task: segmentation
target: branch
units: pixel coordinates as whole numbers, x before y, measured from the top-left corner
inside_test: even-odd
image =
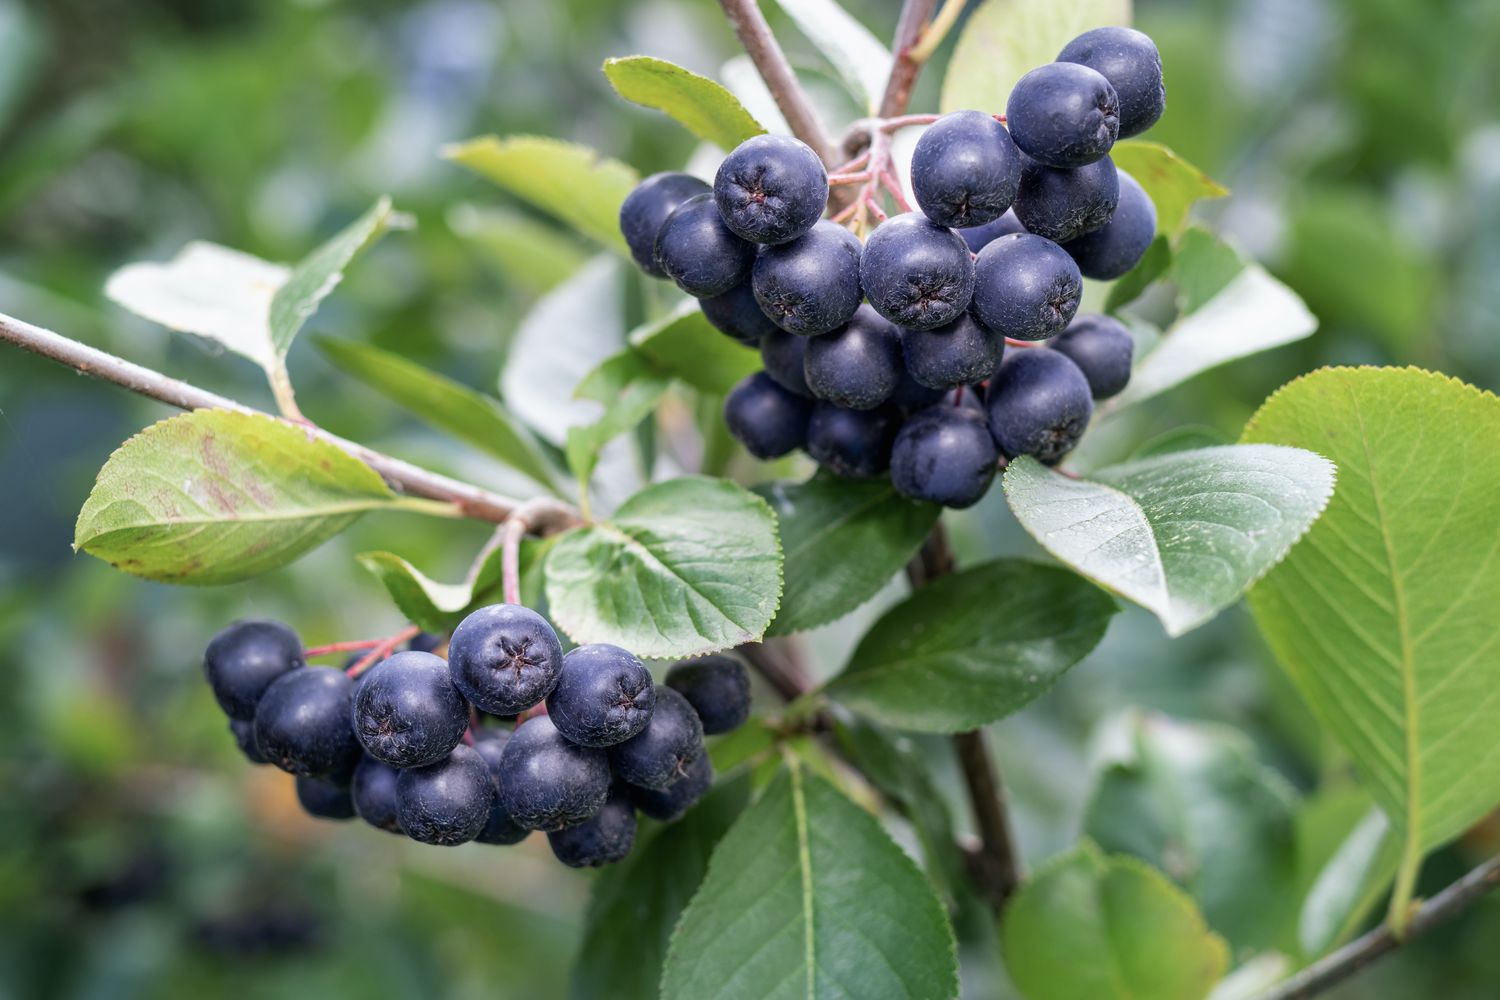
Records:
[[[839,164],[839,158],[820,119],[796,77],[783,51],[774,36],[756,0],[719,0],[729,22],[796,137],[812,148],[830,169]]]
[[[877,114],[881,118],[890,118],[904,113],[925,58],[914,55],[913,51],[921,39],[936,6],[937,0],[904,0],[892,46],[894,61]],[[949,0],[950,6],[958,0]]]
[[[1259,1000],[1298,1000],[1316,995],[1345,980],[1383,956],[1396,950],[1414,938],[1458,915],[1500,884],[1500,855],[1478,866],[1419,907],[1409,921],[1404,937],[1398,939],[1388,925],[1383,925],[1312,964],[1263,995]]]
[[[539,534],[550,534],[581,523],[577,510],[551,497],[522,502],[402,461],[318,428],[289,422],[366,463],[403,494],[452,503],[468,517],[500,524],[522,507],[529,524]],[[219,409],[280,419],[240,403],[9,316],[0,313],[0,340],[6,341],[82,373],[116,384],[137,393],[184,410]]]

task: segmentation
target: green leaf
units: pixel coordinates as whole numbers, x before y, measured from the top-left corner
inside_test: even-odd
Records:
[[[891,53],[868,29],[833,0],[777,0],[778,6],[792,19],[799,29],[828,60],[867,113],[874,114],[882,98],[893,60]]]
[[[501,599],[502,577],[501,550],[496,547],[483,551],[462,582],[450,584],[432,580],[403,558],[391,552],[379,551],[362,553],[356,557],[360,565],[379,580],[396,606],[409,621],[428,631],[450,633],[468,612],[479,606]],[[555,540],[527,538],[522,543],[519,555],[519,565],[523,603],[536,607],[541,595],[536,571]]]
[[[1105,301],[1104,311],[1113,314],[1139,297],[1149,285],[1167,272],[1172,260],[1171,243],[1165,235],[1158,235],[1153,240],[1136,266],[1112,284]]]
[[[772,997],[839,998],[864,997],[940,999],[958,996],[955,943],[941,906],[921,872],[873,818],[792,757],[757,802],[739,818],[714,853],[702,885],[679,922],[668,955],[660,992],[664,1000],[759,1000]]]
[[[786,585],[779,614],[770,632],[784,635],[813,628],[841,617],[875,596],[916,553],[942,512],[936,505],[913,502],[897,494],[887,480],[846,480],[820,473],[803,483],[772,482],[756,488],[777,513],[785,562]]]
[[[956,46],[943,80],[939,108],[943,112],[970,109],[1003,114],[1012,87],[1027,71],[1054,61],[1065,44],[1084,31],[1099,26],[1128,25],[1131,19],[1131,0],[987,0],[971,14]]]
[[[1202,1000],[1228,967],[1228,950],[1224,941],[1209,930],[1190,898],[1155,870],[1131,858],[1106,857],[1088,841],[1039,869],[1011,902],[999,934],[1009,975],[1025,999],[1035,1000]]]
[[[671,383],[671,379],[661,374],[637,352],[628,349],[608,359],[580,383],[576,394],[605,403],[605,414],[593,424],[568,428],[565,452],[570,467],[581,484],[589,481],[604,446],[613,439],[632,430],[652,413]]]
[[[578,270],[587,257],[584,246],[569,233],[519,211],[460,203],[448,212],[448,224],[453,231],[487,254],[500,274],[529,296],[541,295],[561,283]]]
[[[1134,855],[1163,871],[1193,896],[1209,923],[1237,949],[1261,950],[1274,944],[1297,905],[1298,860],[1294,816],[1294,793],[1277,774],[1259,763],[1250,742],[1235,730],[1133,713],[1124,720],[1124,747],[1100,776],[1084,816],[1084,833],[1108,852]]]
[[[1230,605],[1284,556],[1322,511],[1333,491],[1335,469],[1327,460],[1301,449],[1235,445],[1170,453],[1100,470],[1085,478],[1071,478],[1025,456],[1009,464],[1003,482],[1007,499],[1020,524],[1048,551],[1081,574],[1157,615],[1169,635],[1178,636],[1203,624]]]
[[[1179,234],[1186,224],[1191,206],[1200,199],[1225,197],[1231,192],[1162,144],[1145,140],[1133,139],[1116,143],[1109,153],[1115,165],[1139,182],[1153,202],[1157,211],[1157,232],[1171,236]]]
[[[401,505],[375,471],[335,446],[309,437],[307,431],[262,415],[219,410],[197,410],[156,423],[125,442],[106,462],[78,517],[73,545],[134,575],[172,583],[219,584],[245,579],[284,566],[351,525],[365,511]]]
[[[442,155],[490,179],[516,197],[553,216],[622,255],[629,253],[618,227],[619,206],[640,179],[634,170],[621,162],[601,156],[586,147],[549,138],[533,136],[487,136],[444,147]]]
[[[766,131],[725,87],[713,80],[699,75],[666,60],[644,56],[605,59],[602,70],[616,91],[627,100],[664,112],[698,138],[729,151],[747,139]]]
[[[1350,937],[1388,888],[1399,866],[1402,844],[1382,810],[1372,808],[1341,844],[1312,882],[1304,898],[1297,929],[1297,941],[1306,957],[1318,957]]]
[[[1331,368],[1297,379],[1274,394],[1248,424],[1242,439],[1318,448],[1340,465],[1339,485],[1326,512],[1290,557],[1251,592],[1250,606],[1268,643],[1320,720],[1352,756],[1375,799],[1390,818],[1404,846],[1392,913],[1401,923],[1423,854],[1457,836],[1494,806],[1500,793],[1500,742],[1494,724],[1494,706],[1500,698],[1500,647],[1492,616],[1500,602],[1500,534],[1495,531],[1496,496],[1500,494],[1500,466],[1473,451],[1474,443],[1500,441],[1500,399],[1452,378],[1415,369]]]
[[[748,774],[720,783],[678,822],[653,828],[622,862],[602,870],[595,881],[576,962],[573,967],[571,993],[577,1000],[596,1000],[605,996],[617,1000],[656,1000],[672,931],[703,879],[714,849],[749,802],[750,786]]]
[[[645,657],[685,657],[761,639],[775,613],[781,590],[781,555],[773,512],[761,499],[730,482],[702,477],[685,477],[647,487],[621,505],[612,519],[569,532],[561,537],[546,563],[546,591],[554,619],[575,642],[611,642]]]
[[[1035,699],[1097,644],[1117,606],[1108,596],[1064,569],[1011,560],[1000,560],[935,580],[886,613],[863,637],[842,673],[829,682],[828,694],[853,709],[894,728],[943,733],[972,729],[1005,716]]]
[[[662,319],[637,327],[629,336],[629,343],[663,373],[679,379],[697,390],[717,396],[725,396],[743,378],[761,369],[762,363],[759,352],[726,336],[710,324],[694,300],[683,303]]]
[[[329,360],[403,406],[420,419],[445,430],[483,450],[552,491],[557,490],[555,473],[531,434],[507,413],[499,401],[391,352],[369,345],[341,339],[317,337],[314,342]]]

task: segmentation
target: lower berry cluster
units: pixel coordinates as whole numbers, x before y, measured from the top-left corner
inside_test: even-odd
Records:
[[[659,821],[676,821],[709,787],[714,779],[703,736],[729,731],[746,721],[750,707],[749,677],[742,663],[726,655],[707,656],[676,663],[659,686],[639,658],[613,644],[587,644],[567,651],[543,616],[516,604],[480,607],[461,622],[447,643],[447,660],[436,654],[442,638],[425,634],[359,673],[307,666],[301,640],[290,627],[275,621],[241,621],[228,626],[210,641],[205,656],[206,677],[246,758],[295,774],[298,799],[310,815],[340,820],[360,817],[373,826],[433,845],[518,843],[532,831],[544,831],[557,858],[571,867],[592,867],[621,860],[634,844],[637,811]]]
[[[791,137],[761,134],[742,143],[721,163],[712,186],[685,173],[648,176],[623,202],[619,224],[635,260],[649,275],[670,279],[700,302],[704,315],[719,331],[760,350],[764,367],[730,391],[723,410],[729,430],[753,455],[769,460],[802,448],[823,467],[846,478],[888,475],[903,495],[955,507],[971,506],[986,493],[1002,460],[1026,454],[1055,465],[1077,444],[1092,417],[1094,401],[1120,392],[1129,378],[1134,343],[1121,323],[1101,315],[1077,316],[1085,278],[1113,280],[1136,266],[1154,237],[1157,213],[1149,195],[1107,155],[1117,138],[1142,132],[1160,117],[1165,101],[1159,55],[1150,38],[1129,28],[1103,28],[1080,35],[1053,62],[1024,75],[1011,93],[1004,116],[964,110],[937,118],[916,143],[909,178],[918,207],[877,224],[864,242],[826,214],[831,179],[813,149]],[[867,176],[894,188],[887,166],[866,156],[867,172],[835,176],[834,185]]]

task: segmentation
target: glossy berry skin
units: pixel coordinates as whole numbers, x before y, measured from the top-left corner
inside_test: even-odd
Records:
[[[494,845],[513,845],[527,838],[531,831],[517,823],[506,809],[499,793],[500,786],[501,764],[505,747],[511,735],[510,731],[494,731],[486,733],[474,743],[474,749],[484,759],[496,789],[496,795],[491,805],[489,815],[485,825],[475,839],[482,843]]]
[[[1126,328],[1116,319],[1104,315],[1090,314],[1077,317],[1063,333],[1049,341],[1048,347],[1071,358],[1086,377],[1093,399],[1100,400],[1114,396],[1126,387],[1130,379],[1134,342]]]
[[[664,682],[666,686],[676,691],[686,699],[699,717],[705,734],[714,735],[728,732],[740,726],[748,719],[751,705],[750,682],[747,670],[739,660],[727,655],[708,655],[677,663],[668,670]]]
[[[783,135],[762,134],[742,142],[719,165],[713,188],[715,202],[727,226],[741,238],[755,243],[771,245],[785,244],[809,231],[820,218],[827,204],[828,184],[825,168],[815,152],[799,140]]]
[[[729,432],[755,457],[766,460],[783,456],[805,445],[813,401],[784,388],[764,372],[756,372],[744,379],[734,387],[725,399],[723,415]]]
[[[554,630],[539,613],[518,605],[498,604],[480,608],[466,617],[454,632],[449,645],[448,665],[452,681],[462,695],[482,711],[496,715],[513,715],[542,701],[552,690],[562,669],[563,650]]]
[[[709,757],[706,753],[687,766],[686,773],[663,789],[645,789],[627,785],[628,793],[636,808],[647,816],[661,822],[674,822],[682,817],[712,786],[714,772]]]
[[[548,715],[564,738],[585,747],[606,747],[624,741],[641,731],[649,721],[655,702],[655,693],[651,674],[637,657],[620,647],[603,642],[576,647],[566,654],[557,686],[547,698]]]
[[[1123,171],[1118,171],[1119,201],[1110,222],[1101,228],[1064,244],[1063,248],[1075,259],[1083,276],[1100,280],[1111,280],[1123,276],[1141,260],[1156,234],[1156,210],[1152,201],[1135,179]]]
[[[763,249],[754,262],[752,284],[756,299],[764,313],[781,329],[803,336],[816,336],[841,327],[853,315],[861,300],[860,272],[861,244],[853,233],[829,221],[821,221],[805,234],[788,243]]]
[[[1091,164],[1072,169],[1054,168],[1029,160],[1024,167],[1015,209],[1018,218],[1028,232],[1061,243],[1095,231],[1108,224],[1114,213],[1121,194],[1119,175],[1111,159],[1107,156]]]
[[[908,419],[897,436],[891,458],[891,480],[897,491],[912,499],[931,502],[952,508],[967,508],[982,499],[993,481],[998,467],[999,454],[991,435],[985,414],[973,408],[943,403],[927,409]]]
[[[744,281],[722,294],[700,300],[700,306],[704,316],[712,326],[738,342],[754,347],[766,336],[779,329],[761,309],[755,298],[751,282]]]
[[[357,687],[353,703],[353,727],[367,754],[399,768],[417,767],[441,760],[459,743],[468,724],[468,705],[453,683],[448,664],[434,654],[409,651],[398,652],[368,670]]]
[[[267,688],[258,705],[254,722],[256,745],[262,755],[282,770],[299,775],[349,774],[359,759],[360,745],[350,724],[352,682],[343,672],[335,669],[302,667],[282,675]]]
[[[1015,197],[1021,163],[1020,156],[1006,128],[992,116],[978,111],[959,111],[942,116],[921,135],[914,150],[911,166],[912,191],[923,213],[937,225],[958,228],[975,227],[1001,217]]]
[[[575,868],[598,867],[622,860],[633,847],[637,825],[634,807],[624,788],[616,787],[610,793],[604,805],[596,815],[587,820],[547,834],[548,841],[557,859],[567,866]]]
[[[1004,349],[1004,340],[983,327],[968,311],[951,323],[931,331],[903,330],[901,336],[905,367],[916,381],[933,389],[944,390],[977,383],[989,377],[999,363]]]
[[[711,195],[701,194],[685,201],[670,214],[660,228],[655,244],[655,261],[659,269],[689,295],[704,298],[721,295],[747,279],[755,256],[755,245],[739,238],[724,225]]]
[[[367,755],[363,757],[354,772],[350,788],[354,810],[358,816],[371,826],[393,833],[403,833],[397,815],[397,783],[400,773],[398,769]]]
[[[684,774],[687,766],[704,752],[702,723],[687,700],[675,690],[659,685],[657,689],[657,703],[650,722],[639,734],[608,749],[609,765],[617,777],[630,784],[645,788],[663,788]]]
[[[980,322],[999,336],[1028,341],[1042,340],[1064,329],[1076,313],[1082,294],[1082,276],[1072,258],[1055,243],[1033,234],[1018,234],[999,238],[983,248],[976,261],[976,284],[974,312]]]
[[[502,753],[498,780],[500,801],[514,822],[526,829],[552,831],[584,821],[597,813],[604,804],[611,784],[610,769],[606,751],[578,746],[565,739],[546,715],[528,719],[512,733]]]
[[[1027,454],[1048,465],[1055,465],[1077,444],[1087,427],[1093,408],[1088,381],[1078,367],[1065,354],[1045,349],[1024,349],[1009,352],[990,384],[986,400],[991,431],[998,447],[1008,459]]]
[[[205,651],[204,671],[215,697],[223,711],[232,719],[248,720],[254,717],[257,702],[268,686],[281,675],[304,665],[302,642],[295,631],[280,622],[264,620],[234,622],[214,636]]]
[[[868,478],[880,475],[888,469],[891,449],[901,422],[900,413],[892,405],[863,411],[841,408],[829,403],[818,403],[809,422],[807,452],[821,466],[837,475],[847,478]]]
[[[691,197],[711,193],[711,187],[700,179],[684,173],[667,172],[652,175],[644,179],[623,201],[619,215],[620,228],[636,264],[649,275],[664,279],[667,275],[656,261],[655,248],[656,239],[665,220],[676,208]]]
[[[934,224],[920,213],[906,213],[880,224],[867,240],[861,267],[861,283],[874,309],[891,322],[903,327],[929,329],[944,325],[958,316],[969,304],[974,288],[974,269],[968,246],[954,230]]]
[[[258,765],[268,764],[269,760],[262,755],[255,743],[253,720],[229,719],[229,728],[241,752],[250,763]]]
[[[335,820],[346,820],[354,817],[355,813],[349,784],[345,781],[321,777],[298,775],[295,780],[296,795],[304,811],[314,817]]]
[[[469,746],[459,744],[444,758],[434,763],[401,771],[397,781],[397,820],[406,835],[419,842],[439,846],[454,846],[474,839],[485,826],[495,794],[494,784],[483,758]]]
[[[1016,215],[1014,206],[994,221],[980,226],[957,230],[973,253],[977,253],[996,238],[1014,233],[1023,233],[1027,231]]]
[[[778,329],[765,337],[760,343],[760,352],[766,374],[784,388],[800,396],[811,397],[812,393],[806,381],[804,366],[806,350],[810,340]]]
[[[867,305],[861,305],[850,322],[837,331],[814,339],[808,344],[805,355],[804,372],[808,387],[815,397],[846,408],[865,410],[879,406],[890,398],[899,383],[902,365],[900,332],[896,328]]]
[[[1143,33],[1126,27],[1102,27],[1085,32],[1072,41],[1058,54],[1057,61],[1082,64],[1095,70],[1107,79],[1116,91],[1119,102],[1119,138],[1134,136],[1146,130],[1160,118],[1165,109],[1166,96],[1160,55],[1153,41]]]
[[[1019,80],[1008,98],[1006,116],[1011,135],[1018,148],[1029,157],[1050,166],[1068,168],[1081,166],[1096,161],[1108,153],[1119,134],[1119,99],[1114,89],[1103,75],[1085,66],[1070,61],[1045,64],[1029,72]]]

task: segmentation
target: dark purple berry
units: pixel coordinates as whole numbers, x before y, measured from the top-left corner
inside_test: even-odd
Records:
[[[733,657],[725,655],[708,655],[677,663],[667,671],[664,683],[687,700],[699,717],[705,734],[714,735],[728,732],[742,725],[749,717],[751,699],[749,675],[743,663]]]
[[[999,219],[1015,198],[1022,160],[1006,128],[992,116],[978,111],[959,111],[942,116],[921,135],[914,150],[910,173],[913,192],[922,212],[937,225],[957,228],[974,227]]]
[[[981,226],[957,230],[973,252],[977,253],[996,238],[1014,233],[1025,233],[1026,229],[1017,217],[1013,207],[996,220]]]
[[[900,413],[892,405],[864,411],[841,408],[829,403],[818,403],[808,424],[807,452],[821,466],[837,475],[847,478],[867,478],[880,475],[888,469],[891,449],[901,422]]]
[[[655,260],[656,239],[667,217],[688,198],[712,192],[710,186],[700,179],[684,173],[658,173],[645,178],[623,201],[620,211],[620,228],[636,264],[649,275],[659,278],[668,277]]]
[[[229,726],[238,747],[247,760],[253,764],[260,765],[271,763],[268,759],[261,754],[255,743],[253,720],[229,719]]]
[[[805,352],[804,371],[807,386],[815,397],[850,409],[871,409],[888,401],[899,383],[902,366],[900,333],[895,326],[866,305],[861,305],[849,322],[839,330],[814,339],[808,345]]]
[[[1082,294],[1082,277],[1073,259],[1055,243],[1033,234],[1017,234],[998,238],[981,251],[976,262],[975,316],[996,335],[1021,340],[1042,340],[1064,329],[1076,313]]]
[[[635,736],[608,749],[609,766],[619,778],[631,784],[646,788],[663,788],[685,773],[686,766],[704,752],[702,723],[687,700],[675,690],[658,685],[656,706],[648,725]]]
[[[989,377],[998,365],[1004,349],[1003,338],[989,331],[967,311],[951,323],[931,331],[904,330],[901,335],[905,368],[921,385],[940,390],[945,390],[978,383]]]
[[[397,782],[397,820],[406,835],[422,843],[440,846],[452,846],[473,840],[485,826],[496,789],[483,758],[471,747],[459,744],[442,760],[419,767],[401,770]]]
[[[811,397],[812,393],[806,382],[804,367],[804,360],[809,339],[777,329],[760,342],[760,351],[766,374],[784,388],[800,396]]]
[[[756,372],[744,379],[731,390],[724,402],[724,418],[731,435],[756,457],[765,460],[783,456],[805,444],[813,402],[784,388],[764,372]]]
[[[805,234],[788,243],[763,249],[755,260],[752,281],[755,297],[762,310],[776,325],[789,332],[804,336],[818,336],[842,326],[853,315],[861,300],[860,268],[861,246],[857,237],[843,227],[828,221],[821,221]]]
[[[1022,173],[1020,190],[1015,203],[1016,214],[1028,232],[1061,243],[1100,229],[1110,221],[1120,197],[1118,173],[1111,159],[1107,156],[1093,163],[1070,169],[1053,168],[1028,159]]]
[[[945,402],[927,409],[908,419],[897,436],[891,459],[891,479],[897,491],[910,498],[939,504],[952,508],[966,508],[978,502],[988,490],[997,472],[999,456],[984,413],[969,407],[951,405]]]
[[[232,719],[248,720],[254,717],[257,702],[268,686],[281,675],[304,665],[302,642],[295,631],[280,622],[260,620],[235,622],[215,635],[208,645],[204,662],[205,675],[221,708]]]
[[[763,312],[755,298],[752,283],[747,280],[736,285],[725,293],[700,300],[699,305],[707,321],[718,330],[735,340],[752,347],[758,345],[764,337],[779,330],[775,323]]]
[[[999,449],[1008,459],[1029,454],[1045,464],[1055,465],[1077,444],[1088,426],[1093,407],[1088,381],[1075,363],[1064,354],[1047,349],[1030,348],[1008,352],[990,385],[986,398],[991,432]]]
[[[808,232],[821,217],[826,206],[828,193],[827,175],[820,158],[809,146],[789,136],[762,134],[744,141],[721,162],[713,187],[715,202],[727,226],[742,238],[758,244],[784,244]]]
[[[604,750],[581,747],[565,739],[546,715],[529,718],[513,732],[502,753],[498,783],[501,803],[515,822],[526,829],[552,831],[581,822],[596,814],[604,804],[611,784],[609,761]]]
[[[687,766],[686,773],[663,789],[645,789],[634,786],[627,786],[628,792],[637,809],[652,819],[662,822],[673,822],[681,818],[712,786],[714,771],[708,755],[704,754]]]
[[[1153,41],[1144,33],[1125,27],[1101,27],[1084,33],[1067,44],[1057,57],[1058,62],[1076,63],[1088,66],[1106,78],[1117,93],[1119,104],[1119,138],[1134,136],[1146,130],[1160,118],[1165,109],[1165,89],[1160,55]]]
[[[360,745],[350,724],[352,682],[343,672],[335,669],[302,667],[283,674],[268,687],[258,703],[254,722],[256,746],[264,757],[283,770],[300,775],[337,775],[350,773],[360,757]]]
[[[1063,333],[1049,341],[1048,346],[1072,359],[1087,379],[1092,397],[1096,400],[1112,397],[1124,389],[1129,381],[1132,366],[1134,342],[1126,328],[1116,319],[1104,315],[1090,314],[1077,317]]]
[[[633,845],[637,826],[634,807],[624,788],[616,786],[610,793],[603,807],[592,818],[547,834],[549,844],[558,860],[572,868],[598,867],[620,861],[627,855]]]
[[[364,756],[355,769],[351,784],[352,803],[355,811],[365,822],[379,829],[398,834],[403,833],[397,815],[397,783],[400,773],[398,769],[372,757]]]
[[[305,812],[314,817],[335,820],[346,820],[354,817],[355,812],[347,779],[337,780],[332,778],[302,775],[298,775],[295,780],[297,798]]]
[[[1011,136],[1021,151],[1033,159],[1054,167],[1075,167],[1096,161],[1108,153],[1119,134],[1119,98],[1108,80],[1093,69],[1072,62],[1054,62],[1034,69],[1020,79],[1009,96],[1006,115]]]
[[[577,647],[566,654],[557,686],[547,698],[548,714],[560,733],[573,743],[589,747],[607,747],[628,739],[642,730],[649,721],[656,700],[651,674],[637,657],[620,647],[602,642]]]
[[[721,295],[749,278],[755,255],[755,245],[739,238],[724,225],[711,195],[700,194],[685,201],[670,214],[660,228],[655,245],[655,260],[660,270],[689,295],[705,298]]]
[[[433,763],[445,757],[459,743],[468,724],[469,706],[454,684],[448,664],[434,654],[402,650],[366,671],[353,700],[353,727],[367,754],[401,769]]]
[[[1130,271],[1141,260],[1155,236],[1156,210],[1150,198],[1136,181],[1124,171],[1118,171],[1119,201],[1110,221],[1101,228],[1066,243],[1063,247],[1076,261],[1083,276],[1099,280],[1113,280]]]
[[[474,744],[474,749],[484,759],[496,789],[496,796],[491,805],[489,816],[484,827],[475,839],[482,843],[494,845],[513,845],[525,839],[531,831],[517,823],[507,810],[499,793],[504,749],[511,735],[509,731],[498,730],[484,733]]]
[[[554,687],[562,667],[562,647],[554,630],[539,613],[518,605],[500,604],[483,607],[467,615],[450,639],[448,664],[452,681],[461,693],[480,710],[497,715],[512,715],[541,702]]]
[[[937,225],[918,212],[893,217],[876,228],[866,243],[860,272],[863,288],[876,312],[901,327],[929,329],[951,322],[968,306],[974,290],[974,266],[967,244],[954,230]]]

